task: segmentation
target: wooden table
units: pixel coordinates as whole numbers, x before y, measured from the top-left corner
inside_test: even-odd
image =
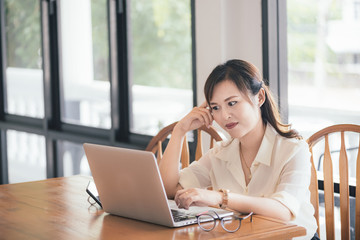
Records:
[[[87,184],[91,177],[75,176],[70,177],[57,178],[40,181],[5,185],[0,185],[0,239],[62,239],[66,240],[79,239],[170,239],[207,239],[211,238],[230,239],[288,239],[306,234],[306,230],[302,227],[285,223],[272,219],[260,216],[254,216],[252,224],[248,219],[243,221],[240,230],[235,233],[226,233],[218,223],[215,229],[210,232],[205,232],[196,225],[178,228],[169,228],[157,225],[106,214],[96,205],[90,205],[87,200],[88,196],[85,191]]]

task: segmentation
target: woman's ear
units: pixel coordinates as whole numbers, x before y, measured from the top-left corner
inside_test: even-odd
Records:
[[[261,107],[265,101],[266,100],[266,96],[264,88],[261,88],[258,93],[258,106]]]

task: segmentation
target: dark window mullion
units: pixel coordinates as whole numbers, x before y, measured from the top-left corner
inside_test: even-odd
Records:
[[[191,12],[191,36],[192,50],[192,59],[190,59],[192,62],[192,81],[193,99],[193,105],[196,106],[197,106],[197,89],[196,66],[196,27],[195,4],[195,0],[192,0],[190,1],[191,7],[190,6]]]
[[[265,81],[269,86],[271,91],[278,97],[278,104],[283,122],[288,122],[287,85],[287,36],[286,13],[286,1],[276,0],[277,1],[262,0],[262,25],[263,47],[263,74]]]
[[[117,15],[116,0],[108,0],[108,22],[109,44],[109,64],[110,87],[111,117],[111,132],[110,141],[115,144],[119,131],[120,126],[119,113],[119,94],[118,73],[117,66],[118,56],[117,39],[116,41],[117,35],[117,27],[116,21]]]
[[[130,126],[130,117],[132,114],[130,111],[130,100],[129,98],[131,89],[129,89],[130,84],[129,81],[128,74],[127,37],[126,31],[127,27],[126,9],[126,0],[118,0],[116,7],[116,20],[117,54],[118,58],[117,58],[118,80],[117,78],[118,84],[115,89],[112,90],[114,94],[117,94],[118,98],[118,104],[117,108],[118,114],[119,130],[117,134],[117,140],[123,142],[129,142]]]
[[[66,130],[62,131],[49,130],[47,134],[49,138],[55,139],[61,141],[67,141],[69,142],[81,144],[85,142],[107,145],[111,145],[113,144],[109,142],[108,136],[110,131],[108,131],[108,135],[105,138],[98,135],[90,134],[81,134],[72,132],[72,133],[69,132],[67,126],[65,126]]]
[[[8,172],[7,155],[7,151],[6,134],[6,130],[0,129],[0,170],[0,184],[7,184],[9,180],[8,177]]]
[[[4,128],[17,130],[19,131],[23,131],[31,133],[43,135],[44,134],[44,130],[42,127],[42,120],[37,118],[30,117],[17,115],[10,114],[6,114],[4,120],[5,120],[2,124]]]
[[[31,134],[42,135],[44,135],[44,132],[42,128],[31,125],[25,125],[21,123],[17,123],[11,122],[7,120],[8,121],[0,122],[1,130],[6,130],[4,131],[10,130],[14,130],[18,132],[23,132]]]
[[[58,130],[61,128],[60,93],[59,81],[60,77],[59,54],[59,37],[58,30],[60,29],[58,21],[58,13],[57,2],[53,0],[41,0],[41,17],[43,64],[44,99],[44,118],[43,123],[44,135],[46,139],[46,166],[47,178],[62,176],[62,172],[59,167],[63,163],[58,161],[58,151],[56,141],[49,134],[49,129]]]
[[[6,56],[5,39],[6,41],[5,34],[5,16],[4,1],[0,1],[0,121],[4,120],[6,104],[6,83],[5,79],[6,73],[5,75],[6,61]]]
[[[44,35],[46,34],[45,38],[43,38],[43,45],[47,44],[46,47],[43,47],[43,50],[48,52],[43,57],[48,57],[49,61],[48,66],[45,66],[44,71],[49,70],[50,72],[48,73],[50,78],[46,79],[47,75],[44,74],[45,100],[45,104],[44,102],[46,112],[45,116],[47,123],[47,129],[59,130],[61,127],[61,111],[60,96],[61,98],[60,89],[61,69],[60,62],[61,64],[60,54],[61,50],[60,31],[60,22],[59,18],[60,12],[58,1],[50,0],[48,4],[43,3],[49,7],[45,8],[44,6],[42,17],[48,18],[48,29],[43,29]],[[45,42],[46,39],[49,42]],[[43,21],[46,23],[47,20]]]
[[[4,2],[0,0],[0,122],[4,120],[5,114],[5,90],[6,92],[5,83],[5,45],[5,21],[4,6]],[[6,130],[0,129],[0,184],[4,184],[8,183],[8,177],[7,156],[6,133]]]
[[[62,132],[66,134],[73,135],[78,135],[84,137],[92,137],[104,140],[109,141],[109,137],[111,130],[98,128],[94,127],[85,126],[72,124],[67,123],[63,123],[61,127],[61,131],[57,132]]]
[[[153,137],[153,136],[139,134],[135,133],[131,133],[129,136],[129,144],[133,144],[131,145],[138,147],[140,149],[144,150]]]
[[[50,122],[52,117],[51,98],[51,78],[50,55],[50,50],[49,17],[49,5],[48,1],[42,0],[41,5],[41,29],[42,39],[41,37],[42,54],[43,62],[42,60],[43,72],[43,80],[44,102],[44,130],[48,129],[49,120]]]
[[[190,0],[191,8],[190,6],[191,12],[191,33],[192,53],[192,60],[191,58],[192,64],[192,79],[193,99],[193,106],[197,106],[197,93],[196,66],[196,30],[195,25],[196,27],[195,4],[195,0]],[[190,159],[195,159],[195,154],[197,139],[197,131],[193,131],[194,137],[194,142],[189,142]]]
[[[55,141],[47,136],[45,141],[46,149],[46,172],[47,178],[50,178],[63,176],[62,166],[62,162],[58,160],[58,153],[57,155],[58,150],[56,141]]]

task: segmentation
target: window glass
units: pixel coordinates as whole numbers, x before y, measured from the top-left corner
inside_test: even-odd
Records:
[[[46,159],[45,142],[45,138],[42,136],[20,132],[12,130],[7,130],[7,141],[8,167],[9,183],[14,183],[30,181],[41,180],[46,179]]]
[[[26,0],[22,1],[16,0],[4,0],[5,16],[5,35],[6,53],[7,63],[5,72],[6,78],[6,87],[7,101],[6,112],[13,114],[40,118],[44,117],[43,84],[42,57],[41,44],[40,0]]]
[[[309,0],[287,0],[288,28],[288,56],[289,82],[288,86],[289,120],[302,134],[306,138],[321,128],[338,123],[345,123],[360,124],[360,77],[360,13],[358,0],[321,0],[316,2]]]
[[[110,107],[109,57],[107,13],[107,0],[60,0],[61,18],[61,38],[62,82],[62,121],[69,123],[104,128],[111,128]]]
[[[131,132],[154,135],[163,127],[179,119],[187,113],[193,106],[192,76],[191,23],[191,9],[190,0],[139,0],[133,1],[129,0],[127,5],[128,7],[128,31],[129,67],[131,102]]]
[[[355,0],[338,1],[334,0],[322,0],[315,3],[311,0],[287,0],[288,20],[288,66],[289,72],[288,81],[289,121],[302,134],[305,139],[322,128],[335,124],[345,123],[360,124],[360,77],[360,27],[360,9],[356,7],[359,1]],[[349,149],[358,145],[357,137],[349,137],[346,144]],[[351,164],[349,169],[356,169],[355,164]],[[334,144],[339,148],[340,144]],[[356,161],[348,161],[352,163]]]
[[[58,144],[59,159],[62,159],[63,165],[63,176],[70,176],[79,174],[84,175],[91,175],[91,174],[87,159],[84,152],[82,145],[66,141],[59,141]]]
[[[289,122],[302,134],[305,139],[322,128],[332,125],[343,123],[360,124],[360,17],[359,0],[321,0],[317,1],[307,0],[288,0],[287,5],[288,27],[287,25],[288,39],[288,88]],[[349,168],[350,184],[355,185],[356,156],[358,152],[359,134],[346,134],[345,139],[347,150]],[[339,162],[340,134],[330,134],[329,141],[331,156],[333,161],[334,181],[339,181]],[[324,148],[324,141],[320,141],[314,148],[314,161],[318,171],[318,178],[322,178],[322,172]],[[322,194],[320,194],[320,221],[325,219]],[[355,222],[352,215],[350,222],[351,233],[354,233]],[[325,228],[321,226],[321,237],[326,236]],[[335,214],[335,222],[340,223],[339,215]],[[340,236],[340,228],[336,227],[336,236]],[[354,205],[350,205],[350,212],[355,212]]]

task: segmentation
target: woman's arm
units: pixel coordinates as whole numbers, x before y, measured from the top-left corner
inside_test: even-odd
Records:
[[[176,125],[164,153],[162,158],[159,164],[159,167],[162,178],[167,195],[170,199],[174,197],[177,190],[182,189],[181,185],[179,183],[179,166],[180,156],[182,148],[182,144],[185,134],[184,134],[177,130]]]
[[[165,150],[163,157],[159,163],[159,167],[162,178],[166,192],[169,198],[173,198],[178,190],[182,188],[179,182],[179,164],[184,136],[187,132],[198,128],[204,125],[209,126],[212,124],[213,119],[209,109],[206,108],[206,104],[205,102],[199,107],[195,107],[191,112],[178,122],[174,128],[169,142]]]
[[[310,182],[311,171],[310,168],[310,156],[307,143],[305,142],[299,142],[295,150],[296,153],[288,150],[292,148],[291,146],[283,147],[279,153],[279,155],[283,155],[290,154],[291,158],[281,169],[280,180],[274,193],[269,197],[256,197],[229,192],[228,199],[228,207],[239,212],[254,212],[254,213],[279,219],[285,221],[290,221],[300,210],[300,203],[308,201],[308,189]],[[175,197],[175,200],[180,207],[188,208],[189,206],[196,205],[217,205],[221,204],[223,195],[219,192],[193,188],[194,189],[186,189],[178,191]]]
[[[252,212],[265,216],[279,219],[283,221],[290,221],[292,218],[292,214],[290,210],[284,205],[275,199],[262,197],[255,197],[249,196],[233,193],[229,193],[228,199],[228,207],[237,211],[245,213]]]
[[[278,201],[274,199],[262,197],[254,197],[230,192],[228,195],[228,208],[239,212],[246,213],[253,212],[261,215],[279,219],[285,221],[290,221],[292,217],[291,211],[284,205]],[[195,189],[184,189],[180,190],[176,193],[175,200],[178,206],[187,209],[191,206],[195,205],[198,206],[218,206],[222,204],[223,198],[223,193],[215,191],[211,191],[203,189],[193,188]]]

